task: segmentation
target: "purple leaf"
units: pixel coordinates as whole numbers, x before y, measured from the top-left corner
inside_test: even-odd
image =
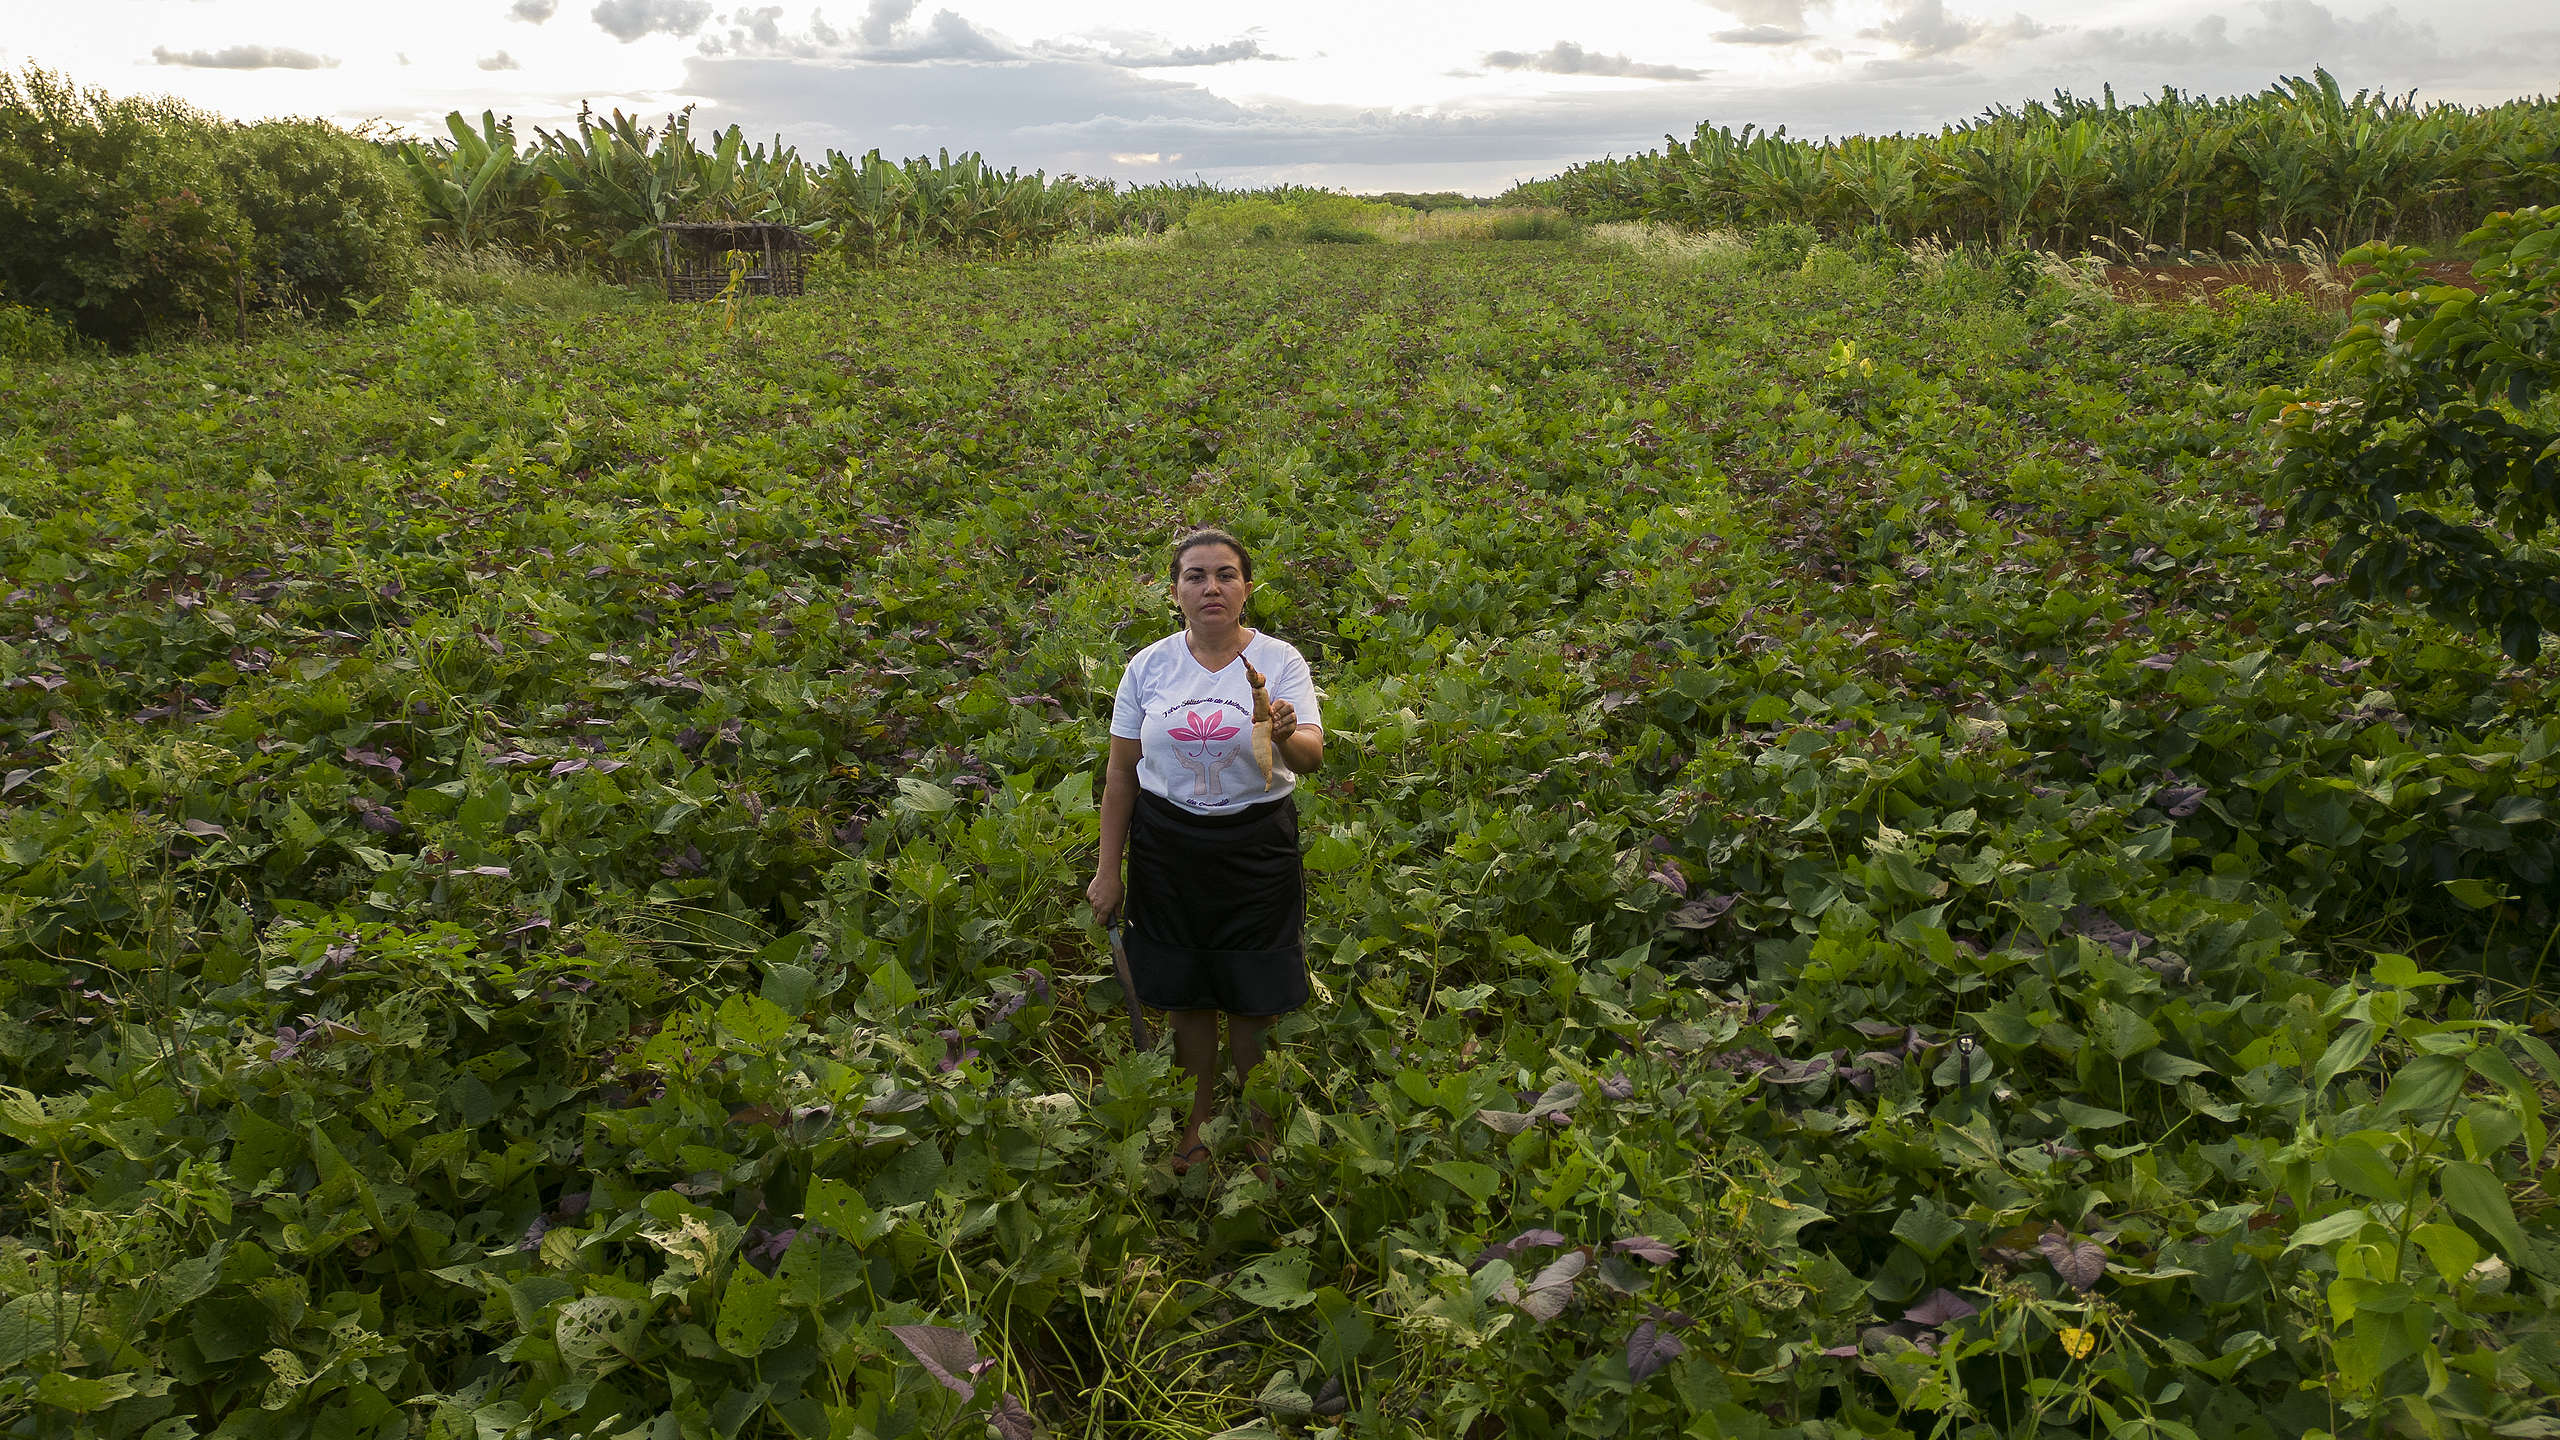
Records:
[[[1849,1358],[1857,1356],[1859,1352],[1858,1344],[1852,1343],[1845,1345],[1827,1347],[1820,1352],[1823,1356],[1838,1358]]]
[[[2195,815],[2209,792],[2207,787],[2200,785],[2163,787],[2153,795],[2152,802],[2171,818],[2182,819]]]
[[[1471,1272],[1494,1260],[1508,1261],[1528,1249],[1550,1247],[1565,1244],[1566,1237],[1556,1230],[1541,1228],[1525,1229],[1511,1238],[1488,1246],[1474,1257],[1469,1266]]]
[[[1666,859],[1658,864],[1646,877],[1685,898],[1689,891],[1689,882],[1676,862]]]
[[[348,746],[342,752],[345,759],[354,764],[381,770],[396,776],[404,769],[404,762],[399,758],[374,749]]]
[[[1690,900],[1672,913],[1668,921],[1675,929],[1704,930],[1716,924],[1741,898],[1738,893],[1702,897]]]
[[[1608,1078],[1600,1084],[1600,1093],[1607,1099],[1613,1101],[1624,1101],[1632,1098],[1635,1090],[1634,1082],[1625,1075],[1619,1074]]]
[[[1678,1253],[1675,1248],[1654,1237],[1640,1235],[1612,1241],[1609,1248],[1656,1265],[1666,1264],[1677,1258]]]
[[[1685,1346],[1668,1330],[1649,1319],[1639,1323],[1627,1341],[1626,1357],[1632,1381],[1640,1384],[1685,1352]]]
[[[2105,1248],[2094,1241],[2073,1239],[2057,1230],[2047,1232],[2037,1241],[2037,1250],[2047,1258],[2059,1278],[2081,1293],[2089,1292],[2104,1274],[2107,1256]]]
[[[1542,1269],[1513,1303],[1539,1323],[1551,1320],[1561,1313],[1571,1298],[1578,1279],[1591,1262],[1590,1250],[1579,1248],[1568,1252]]]
[[[1977,1315],[1978,1309],[1948,1289],[1939,1288],[1919,1305],[1906,1311],[1904,1318],[1911,1323],[1932,1328],[1941,1328],[1951,1323]]]
[[[2074,908],[2066,918],[2066,930],[2086,937],[2128,957],[2139,947],[2153,943],[2153,937],[2143,932],[2126,927],[2104,911],[2092,906],[2082,905]]]
[[[905,1325],[887,1327],[930,1376],[965,1399],[974,1398],[974,1385],[969,1378],[985,1365],[969,1336],[956,1328],[933,1325]]]
[[[2139,667],[2160,671],[2166,671],[2175,667],[2175,657],[2165,653],[2159,653],[2135,662]]]
[[[1327,1377],[1312,1397],[1312,1409],[1317,1416],[1329,1418],[1343,1414],[1348,1408],[1347,1394],[1339,1377]]]
[[[1007,1392],[988,1416],[988,1424],[997,1431],[1002,1440],[1033,1440],[1038,1430],[1033,1418],[1018,1399]]]

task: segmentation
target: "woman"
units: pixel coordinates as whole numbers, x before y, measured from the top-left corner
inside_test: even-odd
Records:
[[[1307,664],[1293,646],[1244,625],[1253,564],[1243,545],[1224,531],[1201,528],[1176,541],[1170,579],[1184,628],[1132,656],[1115,699],[1096,874],[1087,893],[1095,917],[1105,925],[1125,913],[1124,944],[1139,1001],[1170,1012],[1176,1063],[1195,1078],[1192,1106],[1172,1163],[1178,1174],[1208,1156],[1199,1132],[1213,1112],[1220,1015],[1240,1090],[1275,1018],[1303,1003],[1309,992],[1303,952],[1304,889],[1293,800],[1294,777],[1317,772],[1323,757],[1319,707]],[[1254,752],[1253,674],[1261,675],[1268,695],[1273,762],[1267,780]]]

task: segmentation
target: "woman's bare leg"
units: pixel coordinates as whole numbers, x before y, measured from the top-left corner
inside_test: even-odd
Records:
[[[1229,1015],[1227,1019],[1229,1048],[1235,1075],[1240,1092],[1247,1082],[1249,1072],[1262,1060],[1266,1041],[1277,1017]]]
[[[1240,1096],[1248,1093],[1249,1073],[1263,1058],[1267,1039],[1278,1017],[1228,1015],[1229,1049]],[[1266,1166],[1270,1151],[1272,1120],[1248,1101],[1247,1110],[1253,1134],[1248,1144],[1256,1161],[1256,1173],[1267,1181],[1269,1176]]]
[[[1169,1013],[1176,1065],[1194,1077],[1194,1094],[1189,1114],[1175,1153],[1178,1162],[1200,1143],[1200,1130],[1213,1113],[1217,1069],[1219,1012],[1212,1010],[1178,1010]]]

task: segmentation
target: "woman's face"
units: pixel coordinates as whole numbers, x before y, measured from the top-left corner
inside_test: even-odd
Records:
[[[1226,544],[1202,544],[1184,551],[1179,559],[1174,584],[1174,599],[1188,627],[1215,630],[1239,623],[1252,584],[1244,578],[1241,555]]]

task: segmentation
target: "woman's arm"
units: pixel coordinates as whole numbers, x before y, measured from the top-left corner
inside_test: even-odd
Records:
[[[1323,741],[1322,732],[1314,726],[1299,723],[1293,703],[1283,700],[1272,703],[1272,724],[1275,749],[1293,775],[1309,775],[1321,770]]]
[[[1125,895],[1123,864],[1127,834],[1134,807],[1141,742],[1135,739],[1112,736],[1099,818],[1100,844],[1095,877],[1088,888],[1088,900],[1098,924],[1108,924],[1121,907]]]

